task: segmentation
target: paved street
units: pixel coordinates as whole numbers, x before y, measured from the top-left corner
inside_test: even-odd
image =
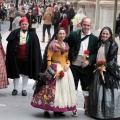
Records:
[[[21,84],[21,80],[20,82],[19,89],[18,93],[19,92],[17,96],[12,96],[11,93],[13,89],[13,84],[11,79],[9,79],[10,84],[8,88],[6,89],[1,89],[0,92],[0,120],[41,120],[39,119],[44,120],[46,119],[43,116],[43,110],[35,108],[33,108],[30,104],[32,98],[33,92],[32,88],[34,83],[34,80],[29,80],[27,89],[28,95],[29,96],[25,97],[21,96],[21,91],[22,87]],[[63,118],[54,118],[51,111],[51,114],[52,118],[50,119],[55,119],[64,120],[62,119],[69,120],[67,119],[76,120],[93,120],[93,119],[88,117],[84,115],[83,102],[84,104],[83,97],[80,86],[79,87],[79,91],[77,95],[77,101],[78,117],[71,117],[71,112],[64,113],[67,115]],[[1,33],[2,37],[2,41],[4,49],[6,49],[6,43],[7,45],[6,39],[10,32],[8,30],[9,25],[9,21],[7,21],[3,24],[2,25],[2,29]],[[41,41],[42,35],[42,25],[38,25],[40,26],[37,29],[37,33],[40,41]],[[44,49],[47,43],[47,37],[46,38],[46,43],[39,43],[41,44],[42,54],[44,51]],[[95,34],[98,35],[98,32],[100,31],[95,31]],[[51,32],[53,35],[53,26]],[[119,64],[120,62],[120,56],[118,56],[119,60]],[[118,39],[117,41],[119,42]],[[47,32],[46,35],[47,36]]]

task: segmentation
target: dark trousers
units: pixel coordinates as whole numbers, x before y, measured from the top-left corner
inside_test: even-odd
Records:
[[[38,16],[38,25],[40,23],[41,25],[42,16]]]
[[[54,24],[54,33],[58,30],[59,24]]]
[[[73,25],[70,25],[70,32],[73,31]]]
[[[13,17],[10,17],[10,26],[9,30],[12,30],[12,23],[14,19]]]
[[[28,75],[29,73],[29,63],[27,58],[18,58],[16,59],[18,68],[19,74]]]
[[[43,24],[43,36],[45,36],[45,32],[47,28],[48,36],[51,36],[50,29],[51,28],[51,24]]]
[[[87,68],[82,68],[81,66],[71,65],[71,67],[70,67],[73,74],[75,85],[76,91],[78,87],[78,83],[80,79],[82,90],[85,91],[89,91],[89,87],[91,80],[92,74],[92,70],[91,72],[90,66],[85,67]]]

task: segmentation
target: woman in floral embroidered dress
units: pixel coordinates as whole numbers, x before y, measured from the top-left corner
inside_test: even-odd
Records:
[[[8,86],[8,81],[7,76],[5,63],[5,59],[6,55],[3,48],[1,40],[2,38],[1,37],[1,33],[0,35],[0,89],[7,88]]]
[[[71,71],[69,67],[70,66],[70,62],[68,59],[68,54],[69,48],[68,44],[63,41],[65,39],[66,35],[66,33],[64,29],[63,28],[59,28],[57,32],[57,40],[51,40],[48,44],[45,51],[44,56],[44,60],[42,61],[47,63],[44,64],[43,64],[46,69],[45,65],[47,64],[47,67],[51,65],[52,64],[56,64],[57,66],[57,70],[59,73],[62,69],[64,71],[64,75],[61,79],[58,77],[52,78],[49,83],[50,84],[44,85],[43,85],[41,89],[36,93],[34,93],[33,99],[31,103],[32,106],[38,108],[43,109],[45,110],[44,115],[44,117],[46,117],[50,118],[50,115],[48,111],[54,111],[54,115],[57,116],[65,116],[62,112],[73,111],[73,114],[76,110],[76,95],[75,90],[74,79],[72,75]],[[38,87],[40,87],[39,85]]]

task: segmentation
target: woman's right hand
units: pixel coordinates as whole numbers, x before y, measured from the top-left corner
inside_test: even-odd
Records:
[[[70,65],[68,64],[66,64],[64,68],[64,72],[67,72],[69,68]]]

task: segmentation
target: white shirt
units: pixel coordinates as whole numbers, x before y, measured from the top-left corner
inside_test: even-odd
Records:
[[[79,51],[78,55],[84,56],[84,51],[88,49],[89,37],[86,38],[86,39],[81,42],[80,50]],[[81,38],[85,37],[86,35],[83,34],[83,32],[81,32]],[[90,30],[87,35],[90,35],[91,34]]]
[[[26,44],[27,31],[24,33],[21,29],[20,31],[20,45]]]

